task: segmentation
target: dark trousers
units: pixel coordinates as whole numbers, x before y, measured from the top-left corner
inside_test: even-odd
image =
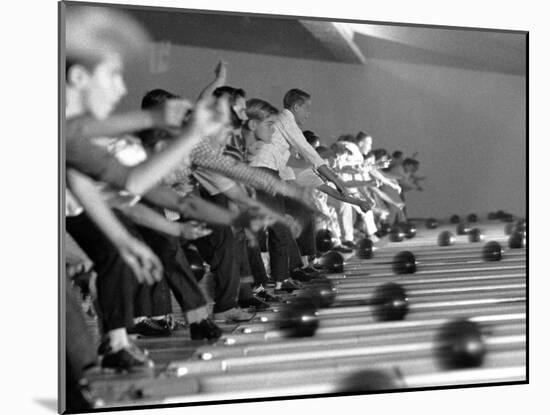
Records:
[[[123,261],[114,245],[105,237],[103,233],[89,218],[86,213],[80,215],[66,218],[66,228],[68,232],[94,263],[94,268],[97,274],[97,300],[101,313],[101,326],[105,332],[118,328],[133,327],[133,317],[140,315],[141,310],[135,310],[134,303],[140,303],[139,299],[146,296],[143,291],[147,287],[138,283],[132,271],[127,264]]]
[[[235,307],[236,308],[240,282],[235,263],[235,243],[232,231],[229,226],[209,225],[212,232],[211,234],[193,241],[201,256],[210,266],[210,270],[213,276],[214,282],[214,299],[215,303],[213,311],[216,313],[225,311]]]
[[[183,312],[196,309],[206,305],[206,300],[194,276],[178,238],[144,227],[138,225],[138,229],[144,240],[160,259],[164,268],[164,280],[167,284],[162,286],[157,296],[153,296],[153,303],[152,307],[154,315],[161,315],[171,313],[171,301],[170,290]]]
[[[83,370],[88,367],[96,363],[97,355],[92,335],[86,323],[80,303],[74,288],[67,282],[65,297],[66,301],[65,305],[66,311],[66,355],[75,379],[80,379],[83,375]]]
[[[314,219],[312,214],[304,210],[302,205],[295,200],[289,198],[285,198],[285,203],[286,213],[290,215],[301,223],[303,227],[302,232],[296,240],[299,251],[302,256],[314,256],[316,253]]]
[[[300,253],[291,232],[287,226],[277,222],[268,228],[268,251],[270,255],[271,278],[276,281],[279,282],[289,277],[289,271],[301,265]],[[257,191],[257,197],[259,201],[274,210],[282,214],[286,211],[284,197],[279,195],[272,195],[262,191]]]
[[[257,286],[262,285],[266,287],[268,283],[268,279],[267,274],[261,255],[261,251],[260,246],[252,246],[248,243],[247,250],[248,258],[251,272],[254,280],[254,285]]]

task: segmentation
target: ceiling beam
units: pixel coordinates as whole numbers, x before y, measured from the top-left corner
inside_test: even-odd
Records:
[[[342,62],[349,63],[363,64],[367,61],[365,57],[353,40],[353,32],[348,30],[343,26],[333,22],[305,20],[300,20],[300,24],[316,39],[324,45],[335,58]]]

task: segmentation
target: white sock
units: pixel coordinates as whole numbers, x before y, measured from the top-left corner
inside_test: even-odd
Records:
[[[278,281],[279,282],[276,282],[275,288],[276,290],[280,290],[282,287],[282,282]]]
[[[129,347],[129,342],[126,330],[125,328],[119,328],[110,331],[107,333],[109,338],[109,342],[112,352],[116,352],[122,349]]]

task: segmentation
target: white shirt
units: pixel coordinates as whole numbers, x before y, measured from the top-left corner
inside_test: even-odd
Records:
[[[250,165],[253,167],[265,167],[279,172],[281,179],[286,180],[295,180],[294,170],[287,166],[291,148],[297,152],[316,169],[321,166],[327,164],[327,161],[321,158],[315,150],[307,141],[297,124],[293,114],[288,109],[283,109],[276,118],[274,125],[274,132],[271,142],[263,145],[257,153],[251,157]]]
[[[116,157],[121,164],[128,166],[133,166],[138,164],[146,159],[147,155],[139,139],[131,136],[126,136],[121,138],[110,138],[104,137],[92,139],[93,144],[105,148]],[[140,200],[140,197],[123,190],[113,188],[108,184],[100,182],[96,182],[97,187],[101,192],[104,198],[111,206],[124,205],[132,206]],[[65,210],[66,216],[76,216],[82,213],[84,209],[80,204],[77,199],[67,187],[66,189]]]

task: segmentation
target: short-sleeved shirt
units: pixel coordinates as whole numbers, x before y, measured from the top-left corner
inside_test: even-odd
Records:
[[[327,164],[326,160],[322,159],[312,146],[308,143],[297,124],[293,114],[287,109],[283,109],[277,116],[274,123],[274,134],[273,132],[271,143],[266,143],[251,159],[250,165],[254,167],[265,167],[279,172],[281,179],[286,180],[292,180],[296,179],[293,169],[286,165],[291,154],[291,149],[298,153],[316,169],[323,165]]]

